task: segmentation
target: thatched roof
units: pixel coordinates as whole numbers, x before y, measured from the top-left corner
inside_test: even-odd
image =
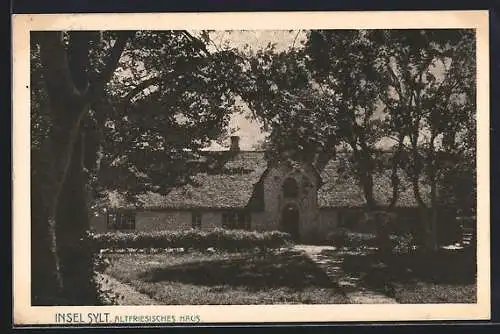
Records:
[[[219,166],[217,173],[201,173],[193,176],[194,184],[188,184],[174,189],[166,195],[160,195],[151,192],[137,196],[139,206],[144,208],[167,209],[189,209],[202,208],[206,209],[245,208],[258,193],[255,188],[267,168],[264,152],[256,151],[242,151],[232,155]],[[359,207],[365,204],[363,191],[353,174],[348,173],[353,170],[346,159],[337,158],[329,161],[321,173],[322,184],[318,192],[318,204],[319,208],[352,207]],[[390,169],[374,175],[374,194],[377,201],[382,205],[387,205],[392,195],[392,189],[390,179]],[[417,205],[409,182],[402,177],[399,194],[398,207],[413,207]],[[108,197],[111,208],[133,208],[138,206],[126,201],[123,196],[115,193],[110,193]]]
[[[330,160],[321,173],[323,184],[318,191],[318,207],[357,207],[366,204],[363,190],[358,180],[352,172],[354,167],[345,159],[340,158],[335,160]],[[373,192],[376,202],[382,206],[390,204],[393,194],[391,179],[392,170],[388,168],[376,173],[373,177]],[[402,172],[398,172],[400,183],[399,182],[398,198],[396,206],[401,207],[414,207],[418,206],[409,180],[404,176]],[[429,193],[428,187],[420,183],[422,198],[426,200],[428,196],[424,196]]]

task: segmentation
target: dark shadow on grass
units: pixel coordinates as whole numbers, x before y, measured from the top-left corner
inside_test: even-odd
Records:
[[[284,287],[299,290],[309,287],[332,288],[338,288],[321,269],[307,257],[302,254],[294,252],[287,252],[279,254],[269,254],[262,256],[250,254],[238,259],[191,262],[184,264],[158,268],[140,274],[140,279],[149,282],[155,282],[168,281],[207,286],[227,285],[232,286],[244,286],[251,290],[257,290],[265,288],[275,288]]]
[[[476,257],[473,249],[463,249],[461,250],[441,250],[431,253],[417,253],[393,254],[383,257],[372,250],[355,250],[351,251],[325,250],[320,253],[319,258],[330,270],[336,276],[344,282],[351,282],[352,286],[343,286],[348,290],[358,290],[363,288],[381,293],[394,298],[396,285],[410,283],[428,283],[452,285],[467,285],[476,283]]]
[[[393,283],[422,282],[441,284],[457,285],[474,284],[476,280],[476,263],[474,253],[468,250],[439,250],[441,251],[430,253],[417,253],[395,254],[382,258],[376,254],[354,255],[347,255],[343,256],[342,268],[346,274],[355,275],[361,278],[360,283],[369,288],[387,293],[391,288]]]

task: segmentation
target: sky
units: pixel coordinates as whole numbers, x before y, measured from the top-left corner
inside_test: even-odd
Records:
[[[263,49],[270,43],[276,44],[276,50],[284,50],[293,46],[296,47],[300,46],[300,42],[304,40],[305,36],[303,32],[283,30],[282,31],[262,30],[256,30],[254,31],[220,31],[212,32],[210,37],[214,44],[220,48],[226,43],[230,46],[243,50],[247,44],[251,49],[256,50]],[[231,115],[228,132],[233,132],[232,134],[240,137],[240,148],[243,150],[251,150],[266,137],[266,133],[261,130],[261,125],[258,121],[247,119],[251,112],[245,104],[241,101],[240,105],[243,110],[243,114],[235,113]],[[229,142],[225,148],[214,141],[206,150],[223,150],[228,148]],[[211,48],[215,49],[215,45],[211,45]]]

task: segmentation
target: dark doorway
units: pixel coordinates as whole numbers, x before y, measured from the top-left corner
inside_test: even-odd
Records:
[[[283,208],[282,214],[282,219],[281,223],[283,231],[289,233],[294,241],[299,241],[299,211],[295,205],[288,205]]]

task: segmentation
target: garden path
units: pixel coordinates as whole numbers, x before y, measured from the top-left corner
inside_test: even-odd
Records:
[[[360,278],[351,276],[344,272],[342,268],[343,259],[335,247],[329,246],[301,245],[296,245],[294,248],[305,253],[309,258],[325,271],[332,281],[336,282],[344,291],[352,304],[393,304],[398,302],[394,299],[389,297],[381,293],[368,289],[360,284]]]
[[[110,276],[102,273],[97,273],[97,280],[102,290],[106,290],[111,291],[112,294],[117,297],[117,304],[122,306],[143,305],[157,305],[160,303],[146,295],[141,293],[129,285],[121,282]]]

